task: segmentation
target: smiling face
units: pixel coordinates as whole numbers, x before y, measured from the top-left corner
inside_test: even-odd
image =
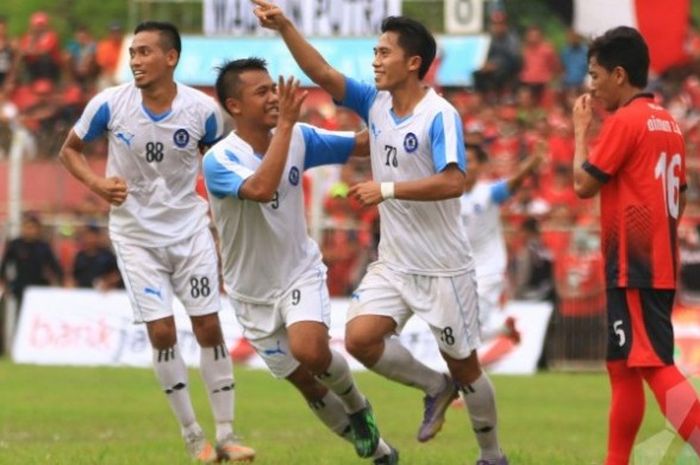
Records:
[[[132,43],[129,48],[130,60],[130,65],[136,86],[141,89],[147,89],[161,84],[163,81],[172,80],[172,75],[178,60],[178,52],[174,49],[164,50],[160,33],[157,31],[141,31],[135,35]]]
[[[601,101],[607,111],[614,111],[621,105],[622,89],[627,80],[626,73],[622,67],[615,67],[611,72],[599,64],[595,56],[592,56],[589,61],[588,71],[590,78],[590,89],[592,97]]]
[[[401,48],[398,42],[399,36],[397,32],[389,31],[382,34],[379,38],[378,43],[374,50],[374,59],[372,64],[374,69],[375,80],[375,84],[378,90],[385,90],[390,91],[406,81],[412,73],[416,74],[419,68],[421,59],[417,56],[407,57],[403,48]]]
[[[270,129],[276,126],[279,115],[279,100],[276,83],[271,78],[268,72],[254,69],[245,71],[238,76],[237,93],[226,100],[226,107],[229,112],[236,120],[263,126]]]

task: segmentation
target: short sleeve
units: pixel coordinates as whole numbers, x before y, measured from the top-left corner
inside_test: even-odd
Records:
[[[611,176],[615,175],[618,170],[631,153],[637,140],[631,127],[621,118],[615,116],[611,116],[605,121],[596,145],[583,165],[583,169],[600,182],[604,183],[608,181]]]
[[[341,102],[335,102],[351,109],[361,116],[365,122],[368,122],[369,112],[371,106],[375,99],[377,94],[377,90],[374,86],[358,81],[346,76],[345,79],[345,94]]]
[[[465,171],[466,167],[463,132],[461,121],[457,112],[441,111],[434,117],[429,131],[430,136],[433,162],[437,172],[442,172],[448,165],[456,163],[461,171]]]
[[[506,180],[502,180],[492,184],[490,187],[490,197],[493,202],[500,205],[506,201],[510,197],[511,193],[508,188],[508,184]]]
[[[211,108],[207,111],[205,122],[205,131],[201,141],[204,145],[211,146],[213,145],[221,139],[223,135],[223,117],[221,111],[216,103],[212,101],[213,105],[210,105]]]
[[[227,196],[239,197],[240,188],[244,181],[253,174],[253,171],[241,164],[239,159],[234,153],[229,150],[225,150],[222,152],[217,152],[211,151],[206,154],[203,160],[203,173],[207,189],[210,194],[218,198],[223,198]]]
[[[109,130],[109,125],[111,117],[111,112],[107,93],[102,92],[91,99],[87,105],[83,113],[73,129],[77,136],[83,141],[88,142],[94,140]]]
[[[330,164],[342,164],[346,162],[355,147],[355,134],[352,132],[334,132],[318,128],[305,124],[299,124],[305,144],[304,169],[308,169],[313,167]]]

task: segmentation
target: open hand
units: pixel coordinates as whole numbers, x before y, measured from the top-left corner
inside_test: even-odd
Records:
[[[279,76],[277,89],[279,100],[279,121],[293,124],[299,119],[301,107],[308,94],[308,91],[299,91],[300,82],[292,77],[288,77],[286,83],[282,76]]]
[[[579,132],[583,131],[585,133],[588,129],[591,123],[593,114],[592,110],[590,94],[586,93],[577,98],[573,109],[573,120],[575,132]]]

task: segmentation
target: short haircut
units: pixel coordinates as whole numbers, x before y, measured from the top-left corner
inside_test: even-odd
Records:
[[[158,32],[160,36],[160,47],[166,52],[174,48],[178,55],[178,61],[181,54],[181,38],[178,30],[176,26],[170,22],[152,21],[146,21],[139,24],[134,30],[134,34],[138,34],[139,32],[150,31]]]
[[[597,37],[590,45],[588,53],[588,60],[595,57],[598,64],[610,72],[616,67],[621,67],[626,71],[630,84],[639,88],[646,88],[647,82],[649,65],[650,61],[648,47],[641,34],[636,29],[625,26],[620,26],[607,31],[601,36]]]
[[[479,144],[465,143],[465,150],[473,150],[477,161],[480,164],[484,163],[488,161],[488,155],[481,145]]]
[[[383,20],[381,27],[381,32],[396,32],[398,35],[398,43],[408,57],[417,56],[421,57],[421,64],[418,73],[419,79],[423,79],[431,65],[435,57],[437,48],[435,39],[433,36],[423,24],[415,20],[402,16],[389,16]]]
[[[221,106],[226,109],[225,100],[230,97],[237,97],[239,94],[240,75],[245,71],[256,70],[267,72],[267,64],[264,59],[256,57],[240,59],[225,62],[224,64],[216,68],[218,72],[215,84],[217,98]]]

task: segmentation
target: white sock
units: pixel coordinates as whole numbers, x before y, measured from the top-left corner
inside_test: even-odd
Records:
[[[348,441],[352,442],[352,434],[349,420],[343,404],[339,397],[329,390],[323,398],[317,401],[309,402],[309,406],[313,412],[331,431]]]
[[[360,393],[355,384],[348,364],[344,357],[338,352],[331,349],[331,362],[324,374],[316,376],[317,379],[339,397],[348,413],[353,413],[363,409],[366,405],[366,398]]]
[[[406,385],[419,388],[429,395],[434,396],[441,392],[444,387],[445,379],[442,374],[428,367],[420,362],[395,338],[386,338],[384,351],[380,358],[375,365],[371,367],[371,370],[388,378]]]
[[[488,460],[498,460],[502,455],[497,436],[497,414],[495,400],[495,391],[486,373],[483,373],[475,382],[465,386],[460,386],[460,393],[467,407],[469,415],[475,435],[481,451],[481,459]]]
[[[352,433],[347,413],[341,400],[336,394],[329,390],[323,398],[317,401],[309,402],[309,406],[315,415],[332,431],[339,436],[347,441],[352,443]],[[390,448],[382,438],[380,438],[377,448],[372,456],[373,459],[381,457],[390,453]]]
[[[227,436],[233,433],[234,401],[234,380],[232,362],[224,343],[214,347],[202,347],[200,353],[200,370],[205,383],[216,427],[216,436],[218,442]]]
[[[167,396],[168,401],[184,432],[195,427],[196,420],[187,385],[188,379],[188,374],[186,366],[182,357],[176,344],[175,346],[161,350],[153,348],[153,365],[156,376]]]

